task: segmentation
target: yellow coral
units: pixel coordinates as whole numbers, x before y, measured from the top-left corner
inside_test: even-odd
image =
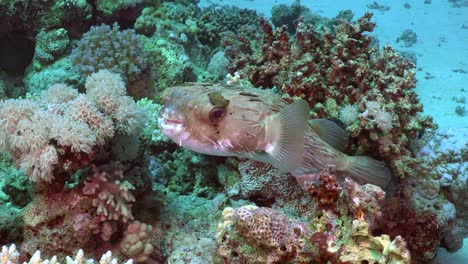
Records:
[[[406,243],[401,236],[398,236],[392,241],[388,235],[383,235],[375,237],[369,234],[369,224],[363,220],[354,220],[352,227],[352,244],[346,246],[340,258],[341,261],[355,263],[376,263],[399,264],[410,264],[410,254],[406,246]]]

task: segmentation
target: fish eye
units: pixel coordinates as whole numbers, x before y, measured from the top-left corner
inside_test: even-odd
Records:
[[[215,107],[210,111],[209,116],[209,118],[211,122],[216,123],[222,120],[225,115],[226,111],[225,108],[219,107]]]

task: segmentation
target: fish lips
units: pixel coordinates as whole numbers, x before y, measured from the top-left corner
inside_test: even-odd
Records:
[[[163,133],[170,137],[171,137],[181,132],[184,125],[184,117],[183,115],[178,113],[173,107],[168,106],[164,106],[159,112],[158,118],[158,122],[159,126]]]

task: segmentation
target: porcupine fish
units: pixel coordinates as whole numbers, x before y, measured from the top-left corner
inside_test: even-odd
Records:
[[[344,173],[361,183],[370,183],[384,187],[390,180],[391,174],[382,162],[367,156],[349,156],[340,151],[347,145],[347,134],[335,122],[324,119],[314,119],[309,121],[309,106],[303,99],[289,104],[278,95],[265,90],[240,86],[201,84],[194,84],[167,88],[163,95],[163,107],[160,111],[158,121],[161,131],[179,145],[193,151],[209,155],[222,156],[234,156],[247,158],[271,164],[283,172],[288,172],[295,176],[299,183],[303,182],[306,175],[310,175],[330,166],[334,168],[337,173]]]

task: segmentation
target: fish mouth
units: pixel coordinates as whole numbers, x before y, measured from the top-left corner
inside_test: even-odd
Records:
[[[184,121],[183,120],[175,119],[167,118],[163,118],[163,120],[166,124],[171,125],[183,125],[184,123]]]
[[[184,125],[184,120],[183,115],[177,115],[177,111],[175,111],[172,107],[168,107],[164,106],[159,112],[158,121],[159,126],[163,133],[169,136],[177,134],[181,132]]]

